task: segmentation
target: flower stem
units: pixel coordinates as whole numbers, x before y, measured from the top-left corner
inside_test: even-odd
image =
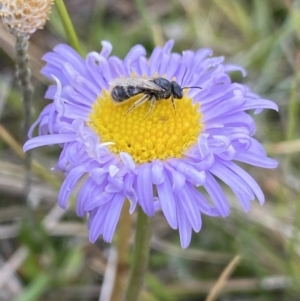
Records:
[[[55,0],[56,7],[59,14],[65,30],[68,37],[69,41],[71,45],[78,53],[82,55],[83,53],[79,43],[77,35],[70,18],[68,12],[66,8],[63,0]]]
[[[135,249],[133,254],[133,258],[130,276],[127,289],[125,293],[124,301],[137,301],[143,285],[145,275],[147,270],[150,245],[151,235],[152,231],[151,224],[151,220],[143,211],[139,206],[138,211],[135,238]]]
[[[28,36],[16,36],[16,42],[15,46],[16,56],[16,70],[22,97],[24,112],[24,139],[23,137],[24,143],[27,139],[27,136],[31,123],[32,97],[33,99],[33,88],[31,82],[31,71],[29,66],[28,45]],[[26,170],[25,187],[25,197],[27,201],[30,187],[30,183],[31,157],[31,152],[27,152],[24,161]]]

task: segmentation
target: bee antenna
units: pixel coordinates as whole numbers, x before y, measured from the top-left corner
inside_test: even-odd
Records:
[[[195,86],[191,86],[189,87],[185,87],[181,89],[195,88],[198,89],[202,89],[202,87]]]
[[[183,82],[184,79],[187,71],[187,69],[186,67],[184,74],[182,78],[181,85],[179,86],[182,86]]]

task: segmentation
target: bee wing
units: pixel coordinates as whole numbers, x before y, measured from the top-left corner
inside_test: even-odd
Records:
[[[122,86],[126,87],[128,86],[132,86],[145,89],[146,90],[160,91],[163,89],[162,88],[151,81],[150,80],[154,79],[151,77],[136,77],[138,78],[132,77],[121,77],[123,78],[118,78],[114,80],[111,84],[112,87],[118,86]]]

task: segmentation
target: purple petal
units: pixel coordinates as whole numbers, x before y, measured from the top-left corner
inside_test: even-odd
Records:
[[[161,58],[161,62],[160,66],[158,70],[158,73],[161,75],[167,74],[169,67],[168,69],[170,62],[171,56],[169,54],[163,53],[162,52]]]
[[[200,154],[200,159],[204,159],[208,156],[210,152],[207,140],[207,134],[202,134],[198,139],[198,147]]]
[[[88,178],[84,183],[81,188],[78,194],[76,204],[76,212],[79,217],[84,217],[86,216],[86,212],[84,209],[85,203],[89,201],[94,191],[97,190],[98,186],[91,178]]]
[[[125,64],[131,61],[135,61],[142,57],[146,55],[146,51],[144,47],[141,45],[134,45],[136,46],[132,47],[126,56],[124,60]]]
[[[112,178],[113,177],[119,172],[119,168],[116,166],[112,164],[110,165],[109,166],[109,174]]]
[[[194,187],[188,184],[189,192],[193,197],[193,198],[197,204],[198,207],[201,212],[209,216],[219,216],[219,210],[215,207],[212,206],[200,191],[199,191]]]
[[[222,100],[206,106],[202,106],[202,110],[203,116],[202,121],[204,124],[217,117],[221,115],[230,113],[231,112],[236,112],[244,110],[244,108],[246,101],[243,96],[244,95],[235,95],[230,98],[226,99],[226,107],[225,105],[224,107],[224,102],[225,100],[223,98]]]
[[[64,209],[66,209],[67,202],[69,198],[71,193],[78,181],[83,175],[83,174],[87,172],[85,167],[80,165],[80,166],[73,168],[67,175],[67,176],[62,185],[59,192],[58,199],[59,205]]]
[[[124,76],[127,75],[131,75],[129,74],[128,74],[122,60],[119,58],[115,56],[111,56],[108,60],[117,75],[116,77]]]
[[[102,74],[102,67],[99,63],[99,54],[95,52],[92,52],[88,54],[86,60],[86,66],[91,76],[97,84],[100,89],[100,87],[104,88],[108,88],[108,85]]]
[[[175,200],[174,195],[172,189],[170,180],[166,172],[164,174],[164,182],[158,185],[156,185],[158,195],[161,206],[161,208],[168,222],[173,229],[177,229],[177,217]]]
[[[265,200],[264,195],[261,189],[255,180],[244,170],[234,163],[229,161],[222,161],[224,160],[220,161],[231,170],[235,173],[242,179],[244,180],[246,184],[250,187],[256,196],[261,205],[262,204],[263,204]]]
[[[150,62],[150,68],[149,73],[151,73],[147,75],[152,76],[159,70],[159,68],[161,62],[162,48],[160,47],[156,47],[153,51],[149,60]]]
[[[114,233],[118,222],[125,198],[123,194],[121,193],[117,193],[113,199],[110,206],[109,211],[106,217],[103,230],[103,239],[108,242],[111,242]]]
[[[203,184],[205,180],[205,172],[201,170],[200,171],[196,169],[192,166],[185,163],[179,160],[174,160],[170,162],[172,165],[176,170],[184,175],[186,179],[187,180],[194,184],[194,185],[199,186]]]
[[[100,55],[101,55],[106,58],[108,58],[108,57],[110,54],[112,50],[112,48],[113,48],[111,43],[107,41],[103,41],[101,42],[102,48],[102,49],[100,53]]]
[[[47,90],[44,97],[47,99],[54,99],[55,94],[57,90],[57,86],[55,85],[50,85]],[[62,82],[64,81],[60,80],[61,83],[64,83]],[[53,76],[52,77],[53,79]]]
[[[123,191],[123,182],[122,180],[122,184],[121,188],[120,185],[115,185],[112,183],[108,183],[106,187],[105,186],[105,191],[109,192],[110,193],[117,193]]]
[[[138,196],[138,201],[145,213],[149,216],[154,216],[155,212],[153,201],[153,185],[151,181],[151,164],[144,164],[139,167],[136,184],[136,189]]]
[[[181,202],[181,206],[184,210],[185,212],[186,218],[188,218],[190,224],[194,230],[194,231],[199,232],[202,224],[201,219],[200,213],[197,207],[197,205],[189,191],[188,187],[184,187],[178,194],[178,198],[179,198]]]
[[[148,75],[149,73],[149,68],[148,61],[146,57],[140,57],[138,63],[139,61],[138,66],[140,71],[139,72],[140,75]]]
[[[82,57],[71,47],[65,44],[58,44],[54,49],[55,52],[59,54],[65,59],[73,65],[76,66],[81,69],[81,74],[84,70],[84,61]]]
[[[222,217],[225,217],[229,215],[230,211],[229,204],[228,206],[228,201],[221,187],[220,186],[211,174],[207,172],[206,176],[206,180],[204,186],[206,190],[212,199],[215,205]]]
[[[223,67],[225,67],[225,72],[240,71],[242,74],[244,78],[247,74],[246,70],[242,67],[234,64],[227,64]]]
[[[131,215],[134,211],[136,207],[138,198],[137,194],[134,188],[133,189],[133,185],[135,178],[135,176],[131,174],[127,174],[124,179],[124,193],[130,202],[130,209],[129,211]]]
[[[213,174],[229,186],[233,191],[234,192],[238,192],[247,196],[250,200],[254,200],[254,196],[252,191],[247,184],[234,173],[233,172],[218,161],[215,161],[215,164],[210,168],[210,172]]]
[[[278,106],[272,101],[265,99],[250,99],[243,105],[242,110],[259,109],[272,109],[276,111],[278,111]]]
[[[114,196],[114,193],[109,193],[105,191],[103,191],[104,187],[103,183],[101,186],[97,186],[96,189],[98,192],[98,194],[93,197],[90,197],[85,203],[83,208],[85,212],[88,212],[93,210],[111,201]]]
[[[214,166],[210,169],[211,174],[212,173],[220,179],[229,186],[238,199],[242,204],[243,207],[245,211],[248,211],[250,207],[250,201],[254,199],[254,195],[252,191],[248,185],[238,176],[229,169],[222,164],[217,161],[216,161]]]
[[[52,135],[46,135],[32,138],[25,143],[23,147],[23,151],[25,152],[31,149],[42,146],[49,145],[65,143],[73,141],[77,140],[76,139],[76,134],[54,134]]]
[[[152,177],[152,183],[157,185],[162,184],[165,178],[164,168],[163,164],[159,161],[155,161],[153,162],[152,163],[151,173]]]
[[[167,72],[168,78],[171,79],[176,75],[177,70],[178,70],[181,59],[181,56],[177,53],[172,53],[171,56],[168,67]]]
[[[180,201],[177,200],[177,211],[178,225],[180,238],[181,246],[184,249],[188,247],[191,241],[192,229],[187,217],[185,216],[185,212]]]
[[[47,118],[47,116],[50,112],[53,106],[52,102],[51,104],[48,105],[43,109],[38,118],[31,126],[28,133],[28,138],[32,139],[33,133],[33,132],[38,124],[44,119],[42,118]]]
[[[89,239],[93,244],[103,232],[104,224],[106,218],[111,204],[110,203],[106,203],[106,204],[100,207],[98,207],[96,212],[94,215],[92,220],[89,224],[90,231],[89,232]]]
[[[163,48],[164,52],[169,54],[171,51],[174,45],[174,41],[172,40],[170,40],[166,42]]]
[[[278,166],[278,162],[275,160],[267,157],[261,156],[260,157],[257,153],[253,153],[248,151],[249,152],[239,152],[236,154],[234,159],[245,163],[260,167],[269,168],[275,168]]]
[[[135,170],[135,164],[132,157],[127,153],[125,152],[120,152],[120,154],[119,154],[121,159],[126,167],[127,167],[129,171],[134,172]]]
[[[90,177],[99,185],[103,183],[103,182],[107,177],[107,171],[103,168],[93,168],[90,172]]]
[[[175,169],[168,165],[166,165],[166,167],[169,172],[170,178],[171,178],[172,186],[172,190],[176,193],[180,191],[184,186],[186,181],[184,176],[180,173],[175,170]]]

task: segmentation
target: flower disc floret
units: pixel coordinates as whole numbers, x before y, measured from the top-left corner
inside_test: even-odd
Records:
[[[194,105],[191,98],[185,95],[184,98],[176,101],[176,110],[172,107],[171,99],[157,101],[154,108],[148,116],[150,102],[146,103],[136,108],[131,112],[126,114],[130,107],[141,95],[133,97],[125,103],[120,105],[114,104],[108,91],[104,90],[102,94],[94,104],[90,116],[89,126],[95,130],[103,142],[113,142],[110,148],[113,153],[127,152],[133,159],[136,163],[143,163],[170,158],[179,158],[183,157],[186,150],[197,141],[199,135],[202,127],[201,121],[201,114],[199,111],[199,104]]]

